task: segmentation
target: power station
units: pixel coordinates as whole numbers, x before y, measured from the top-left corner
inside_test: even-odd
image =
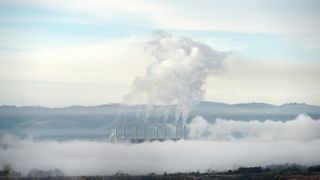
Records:
[[[150,129],[152,129],[154,129],[154,134],[156,134],[152,137],[148,137],[148,134],[150,127],[149,130],[147,124],[143,125],[143,136],[139,135],[139,127],[137,124],[135,127],[134,131],[134,135],[129,141],[127,134],[127,127],[126,125],[122,126],[123,130],[123,136],[119,138],[119,126],[118,125],[114,126],[114,133],[113,137],[109,140],[114,143],[125,142],[133,143],[138,144],[136,143],[151,142],[155,142],[153,141],[159,142],[163,142],[168,140],[177,141],[181,140],[179,133],[179,128],[183,128],[183,139],[187,141],[187,129],[186,125],[181,126],[177,125],[175,127],[175,136],[172,138],[168,138],[167,131],[167,126],[163,124],[162,129],[163,129],[162,134],[159,129],[162,127],[157,124]]]

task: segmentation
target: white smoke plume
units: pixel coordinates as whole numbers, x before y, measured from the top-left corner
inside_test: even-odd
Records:
[[[146,43],[145,50],[151,55],[150,62],[147,68],[145,76],[139,77],[136,78],[133,83],[133,90],[124,98],[128,101],[141,97],[141,94],[145,94],[148,104],[177,104],[177,110],[176,119],[182,118],[184,124],[189,114],[190,108],[201,100],[202,100],[205,92],[202,87],[207,76],[212,72],[217,72],[222,68],[226,53],[216,51],[207,45],[184,37],[176,37],[170,34],[163,32],[159,32],[156,37],[156,38]]]

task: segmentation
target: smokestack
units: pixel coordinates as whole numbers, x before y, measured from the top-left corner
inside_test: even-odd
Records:
[[[126,125],[124,125],[123,129],[124,127],[124,140],[125,142],[127,138],[126,129]]]
[[[144,125],[144,141],[147,141],[147,127],[148,126]]]
[[[114,142],[117,143],[117,126],[115,126],[115,135]]]
[[[158,142],[159,138],[158,127],[158,123],[156,126],[156,139]]]
[[[179,128],[177,123],[176,128],[176,141],[178,141],[179,135],[179,129],[177,128]]]
[[[184,139],[187,140],[187,132],[186,125],[184,125]]]
[[[135,143],[137,143],[138,133],[138,128],[136,124],[135,129]]]
[[[164,130],[164,140],[166,140],[167,136],[167,132],[166,125],[165,123]]]

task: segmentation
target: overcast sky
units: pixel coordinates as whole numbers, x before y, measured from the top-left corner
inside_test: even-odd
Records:
[[[170,1],[119,1],[87,0],[75,1],[71,0],[55,1],[31,0],[27,1],[11,0],[0,0],[0,104],[19,105],[65,106],[74,104],[85,105],[92,105],[123,101],[123,97],[130,91],[134,78],[145,74],[149,58],[144,49],[144,43],[150,39],[154,30],[163,30],[176,36],[184,36],[206,44],[217,50],[230,52],[223,71],[209,76],[204,84],[205,100],[230,103],[261,102],[280,104],[291,102],[303,102],[311,104],[320,105],[320,7],[319,1],[301,0],[268,0],[220,1],[190,1],[186,0]]]

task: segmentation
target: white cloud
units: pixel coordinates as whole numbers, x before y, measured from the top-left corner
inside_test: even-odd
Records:
[[[234,140],[255,141],[259,142],[264,141],[285,141],[289,140],[294,141],[308,141],[320,139],[320,120],[315,120],[308,116],[301,113],[296,119],[284,122],[280,121],[271,121],[273,120],[259,121],[256,120],[252,121],[240,121],[220,119],[215,120],[215,122],[211,123],[201,117],[195,117],[192,121],[188,126],[190,130],[189,134],[190,138],[195,139],[220,140]]]
[[[55,1],[45,1],[37,0],[25,1],[18,0],[14,1],[5,1],[5,3],[30,5],[36,7],[42,7],[61,10],[69,12],[78,12],[95,16],[102,19],[110,21],[120,19],[139,19],[154,26],[154,28],[189,30],[208,30],[254,32],[293,34],[318,34],[319,25],[318,20],[318,13],[309,13],[315,6],[312,2],[304,1],[304,3],[299,3],[299,1],[287,2],[280,3],[277,1],[260,1],[258,2],[249,0],[244,1],[240,4],[233,1],[174,1],[149,1],[145,0],[131,1],[126,0],[118,1],[88,0],[84,0],[79,3],[73,0]]]
[[[104,142],[84,141],[67,141],[63,142],[51,141],[37,141],[28,139],[22,140],[4,140],[2,137],[1,144],[5,143],[10,146],[6,149],[0,148],[0,165],[9,164],[16,170],[26,174],[33,168],[43,169],[44,170],[58,168],[64,171],[66,175],[110,175],[119,171],[126,172],[130,174],[145,174],[151,172],[162,173],[166,171],[171,172],[204,171],[209,168],[219,170],[232,169],[241,166],[261,166],[273,164],[296,163],[307,165],[317,164],[320,160],[318,154],[320,150],[320,140],[305,142],[292,141],[270,142],[261,142],[235,141],[231,142],[223,141],[196,141],[192,140],[179,142],[149,143],[135,145],[133,144],[109,144]]]

